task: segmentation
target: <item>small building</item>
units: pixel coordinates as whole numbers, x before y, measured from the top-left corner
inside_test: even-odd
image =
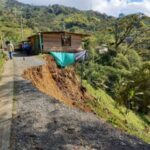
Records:
[[[32,49],[33,53],[38,53],[42,52],[46,53],[54,51],[57,52],[76,52],[81,51],[83,50],[82,43],[83,38],[84,38],[90,35],[86,34],[74,33],[63,31],[59,31],[61,32],[42,32],[35,35],[29,37],[28,39],[32,46]]]
[[[96,49],[99,53],[100,54],[104,54],[108,52],[108,48],[106,44],[102,44],[102,45],[97,47]]]

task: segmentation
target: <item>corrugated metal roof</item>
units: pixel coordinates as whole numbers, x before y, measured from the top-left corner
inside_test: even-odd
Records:
[[[38,35],[39,34],[60,34],[60,33],[74,35],[78,35],[83,37],[87,37],[91,35],[89,34],[76,33],[64,31],[48,31],[46,32],[40,32],[36,34],[29,37],[28,38],[28,39]]]

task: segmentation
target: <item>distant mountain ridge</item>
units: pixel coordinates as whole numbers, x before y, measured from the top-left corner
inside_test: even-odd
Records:
[[[20,26],[21,22],[22,22],[24,30],[24,37],[26,37],[31,34],[34,33],[41,31],[54,31],[65,30],[73,32],[88,32],[92,33],[96,31],[100,31],[105,28],[111,26],[112,24],[116,19],[115,17],[107,16],[106,14],[102,14],[91,10],[87,11],[82,11],[75,8],[68,7],[60,5],[44,6],[33,6],[28,4],[24,4],[15,0],[0,0],[0,32],[4,34],[4,36],[10,37],[18,41],[20,38]]]

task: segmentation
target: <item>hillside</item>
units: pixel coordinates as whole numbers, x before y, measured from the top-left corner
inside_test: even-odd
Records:
[[[142,141],[134,136],[129,135],[125,133],[120,130],[113,127],[102,119],[93,114],[88,112],[84,112],[78,109],[71,106],[68,106],[62,102],[64,100],[60,96],[66,96],[70,98],[80,106],[82,105],[81,97],[85,98],[79,91],[79,87],[77,79],[74,76],[74,70],[69,68],[63,69],[58,68],[54,61],[49,60],[50,64],[43,64],[43,59],[36,56],[26,57],[22,58],[19,54],[14,59],[14,66],[15,74],[13,79],[15,79],[14,86],[14,96],[13,100],[15,107],[13,113],[13,120],[11,126],[12,131],[11,138],[11,150],[20,150],[24,149],[31,150],[75,150],[101,150],[99,149],[108,150],[129,150],[149,150],[150,145]],[[23,73],[25,68],[29,68],[30,67],[34,68],[26,71],[26,77],[31,78],[32,82],[36,87],[33,86],[30,81],[25,80],[21,76]],[[104,101],[110,101],[108,106],[110,107],[112,105],[111,100],[107,95]],[[6,83],[0,91],[5,91]],[[72,90],[76,90],[77,94],[71,92]],[[6,131],[8,132],[8,128],[5,124]],[[65,87],[67,82],[69,86]],[[43,66],[35,67],[38,65],[42,65]],[[6,113],[7,115],[8,110],[7,108]],[[5,138],[4,133],[2,136]],[[69,78],[65,78],[66,75]],[[42,91],[45,89],[45,92]],[[41,89],[41,93],[39,89]],[[63,85],[62,80],[64,83]],[[58,95],[57,90],[59,93]],[[131,121],[133,120],[129,119]]]
[[[92,11],[81,11],[74,8],[67,7],[58,5],[48,6],[33,6],[25,4],[20,3],[15,0],[0,0],[1,5],[0,8],[0,32],[2,39],[9,39],[15,42],[19,41],[24,40],[30,35],[37,32],[42,31],[53,31],[66,30],[74,32],[79,32],[83,33],[85,32],[90,33],[99,40],[96,44],[95,42],[95,47],[100,45],[101,44],[105,44],[109,45],[113,43],[114,43],[113,38],[114,26],[118,20],[118,19],[107,15]],[[150,26],[150,18],[146,16],[145,15],[142,19],[142,24],[145,29],[149,28]],[[147,39],[143,40],[147,42],[149,41],[148,36],[149,32],[144,32],[145,36],[141,35],[143,39],[147,34]],[[124,17],[125,19],[123,20],[130,18],[130,14],[129,16]],[[21,25],[23,29],[23,34],[21,31]],[[135,14],[134,16],[139,16],[139,14]]]
[[[0,7],[0,25],[1,27],[0,32],[2,32],[6,38],[9,37],[13,39],[14,40],[20,40],[20,31],[21,21],[22,21],[24,30],[24,38],[28,36],[34,32],[42,31],[61,30],[68,29],[66,30],[85,32],[83,31],[92,32],[98,29],[99,27],[104,26],[109,23],[112,18],[100,13],[91,11],[80,11],[74,8],[71,8],[63,6],[55,5],[46,7],[44,6],[33,6],[25,4],[20,3],[14,0],[1,0],[0,3],[2,4]],[[11,30],[14,29],[15,27],[15,30]],[[11,24],[10,22],[11,19]],[[22,20],[21,19],[22,16]]]
[[[53,97],[58,100],[61,101],[70,106],[74,106],[83,110],[85,110],[91,112],[90,108],[87,107],[83,104],[85,103],[89,100],[94,100],[94,97],[90,95],[84,87],[81,87],[80,79],[79,78],[76,74],[74,69],[72,68],[61,69],[57,67],[57,65],[52,57],[47,55],[43,58],[46,60],[47,64],[39,67],[36,67],[30,68],[24,71],[23,77],[28,80],[31,80],[34,86],[38,88],[40,90],[48,95]]]
[[[150,100],[149,102],[150,93],[150,18],[142,14],[134,14],[117,18],[112,17],[107,15],[92,11],[81,11],[76,9],[58,5],[48,6],[33,6],[20,3],[14,0],[0,0],[0,32],[1,38],[4,42],[7,38],[15,43],[24,39],[28,36],[39,31],[54,31],[65,30],[73,32],[90,33],[91,37],[84,40],[83,46],[88,52],[88,58],[83,65],[84,70],[83,71],[84,86],[88,89],[90,95],[95,96],[95,100],[87,103],[87,106],[91,108],[98,116],[103,118],[116,127],[118,127],[124,131],[137,136],[149,143],[150,128]],[[76,75],[81,76],[81,65],[79,62],[76,67]],[[38,82],[42,83],[44,79],[37,73],[36,76]],[[35,84],[38,88],[47,93],[45,87]],[[33,78],[31,68],[30,73],[28,79]],[[107,48],[107,52],[102,52],[102,48]],[[23,27],[23,32],[21,36],[21,23]],[[67,72],[57,72],[68,75]],[[65,98],[60,94],[62,100]],[[41,68],[37,71],[42,70]],[[57,85],[55,88],[58,89]]]
[[[62,69],[58,68],[54,60],[51,56],[46,55],[44,58],[45,59],[47,63],[44,65],[27,69],[24,71],[23,76],[25,79],[31,81],[33,85],[39,89],[42,92],[48,95],[53,97],[57,100],[67,105],[73,109],[73,107],[80,109],[85,112],[89,112],[94,114],[98,117],[103,118],[104,121],[111,124],[116,128],[119,128],[119,130],[138,137],[149,143],[149,137],[150,139],[149,132],[149,121],[148,116],[141,115],[141,116],[130,110],[129,109],[127,114],[126,112],[126,108],[123,106],[117,106],[117,104],[106,92],[101,89],[95,89],[86,81],[84,81],[83,86],[81,86],[80,79],[75,72],[74,68],[68,68]]]

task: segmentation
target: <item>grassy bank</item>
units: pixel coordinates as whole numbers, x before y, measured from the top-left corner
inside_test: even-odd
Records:
[[[92,87],[85,81],[84,84],[84,86],[88,89],[89,93],[90,93],[96,97],[96,99],[95,101],[91,101],[87,103],[99,117],[106,119],[106,121],[110,123],[115,127],[119,128],[124,131],[128,133],[128,134],[135,135],[135,136],[140,138],[145,141],[145,142],[150,143],[150,117],[146,116],[148,115],[137,114],[132,111],[128,110],[128,112],[125,107],[119,106],[117,106],[116,102],[108,95],[102,90],[100,89],[96,90]]]
[[[2,52],[0,52],[0,78],[1,76],[2,71],[3,73],[3,66],[5,61],[6,55]]]

